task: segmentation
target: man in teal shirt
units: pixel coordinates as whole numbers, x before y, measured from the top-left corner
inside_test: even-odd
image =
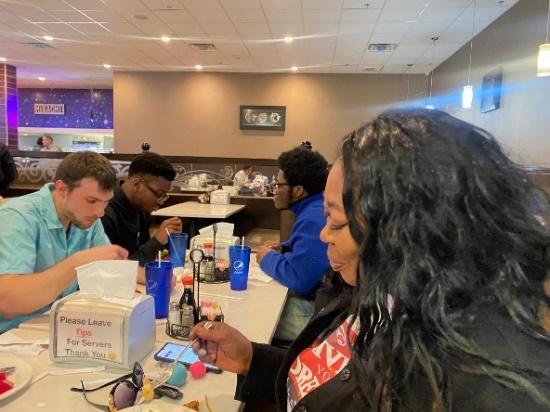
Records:
[[[97,260],[114,259],[127,259],[127,251],[119,246],[111,245],[104,232],[99,218],[103,216],[105,207],[112,197],[116,181],[116,175],[108,160],[94,152],[82,152],[68,155],[58,166],[53,183],[45,185],[37,192],[11,200],[0,208],[0,309],[0,333],[17,326],[22,322],[48,310],[53,302],[59,298],[75,291],[77,287],[75,268]]]

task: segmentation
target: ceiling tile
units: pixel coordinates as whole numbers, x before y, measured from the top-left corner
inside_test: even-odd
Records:
[[[342,10],[341,19],[342,22],[376,22],[378,18],[380,13],[380,9],[363,9],[359,10],[345,9]]]
[[[202,26],[206,32],[208,36],[213,37],[218,37],[222,38],[226,37],[232,39],[239,38],[239,34],[232,23],[203,23]]]
[[[108,34],[109,32],[108,26],[106,23],[105,25],[99,24],[89,24],[73,23],[71,26],[76,30],[81,33],[88,34]]]
[[[381,69],[381,73],[394,74],[401,74],[405,73],[408,69],[408,66],[404,65],[386,65]]]
[[[403,8],[401,9],[386,9],[382,10],[379,20],[381,22],[405,22],[417,19],[424,8]]]
[[[109,22],[107,23],[116,22],[124,22],[127,20],[122,15],[117,12],[111,10],[93,11],[87,10],[82,12],[92,20],[100,22]]]
[[[261,10],[262,8],[260,0],[220,0],[224,8],[228,11],[239,10],[244,11],[248,11]]]
[[[160,36],[169,36],[173,35],[172,31],[168,25],[164,23],[160,22],[133,22],[134,25],[146,35],[151,36],[158,37],[160,41]]]
[[[455,8],[445,7],[429,7],[424,9],[418,20],[422,22],[430,22],[453,21],[455,20],[464,12],[465,8],[461,8],[453,7]]]
[[[503,7],[476,7],[475,12],[475,16],[476,20],[494,20],[504,13],[507,10]],[[458,17],[458,20],[464,21],[464,20],[468,21],[472,21],[474,14],[474,9],[471,7],[463,11],[463,13]]]
[[[75,8],[82,10],[103,10],[105,7],[105,3],[100,0],[65,0],[66,2]],[[112,2],[116,2],[116,0],[115,1]],[[111,1],[108,2],[111,3]]]
[[[193,11],[192,14],[195,19],[200,23],[206,22],[211,23],[229,23],[230,20],[227,14],[224,10],[217,10],[215,11]]]
[[[261,0],[264,9],[269,10],[294,10],[301,9],[301,2],[294,0]]]
[[[191,11],[200,10],[223,10],[223,8],[218,0],[179,0],[185,7],[187,9]]]
[[[401,41],[403,40],[404,36],[403,34],[373,34],[370,38],[370,43],[384,43],[397,44]]]
[[[335,34],[338,32],[338,26],[339,26],[337,22],[328,22],[324,23],[312,22],[304,22],[304,34],[307,35]]]
[[[386,0],[385,5],[384,3],[384,8],[389,9],[394,8],[398,8],[398,9],[407,7],[412,8],[424,8],[428,2],[428,0]]]
[[[303,24],[300,22],[292,22],[280,23],[270,22],[269,26],[273,35],[276,35],[281,37],[288,36],[303,36]]]
[[[264,22],[266,21],[264,13],[260,10],[231,10],[227,12],[232,22]]]
[[[262,22],[262,23],[259,22],[255,23],[235,23],[236,28],[241,35],[255,34],[270,35],[269,29],[266,23]]]
[[[41,24],[41,26],[45,28],[48,32],[55,36],[76,34],[79,32],[72,27],[72,26],[65,23],[53,24],[48,23]],[[92,25],[96,25],[97,24],[91,23]]]
[[[405,34],[410,30],[413,25],[412,23],[390,22],[380,22],[375,25],[374,32],[376,34]]]
[[[266,16],[269,22],[303,22],[303,15],[301,10],[265,10]]]
[[[318,9],[338,10],[342,7],[343,0],[302,0],[302,6],[303,10]]]
[[[182,4],[177,0],[161,0],[163,1],[155,0],[141,0],[145,6],[152,10],[166,10],[170,11],[177,10],[183,10]]]
[[[53,16],[64,22],[90,22],[91,20],[90,18],[76,10],[68,10],[54,11],[56,10],[48,12]]]
[[[185,22],[180,23],[167,23],[168,26],[175,35],[179,37],[198,36],[205,35],[205,31],[203,30],[202,26],[197,23],[191,22]]]
[[[375,22],[342,22],[340,25],[340,34],[367,34],[372,33],[375,27]]]
[[[164,10],[157,10],[153,12],[158,18],[160,20],[164,22],[195,22],[194,18],[191,13],[185,10],[170,10],[172,11]]]
[[[304,22],[337,22],[339,19],[339,12],[335,12],[331,10],[303,10],[303,16]]]
[[[468,7],[472,2],[472,0],[431,0],[429,4],[430,7]],[[495,1],[497,0],[492,0],[494,5]]]
[[[364,0],[344,0],[342,6],[342,8],[351,9],[356,9],[377,8],[381,8],[383,7],[386,0],[370,0],[368,1],[369,7],[365,6],[366,1]]]

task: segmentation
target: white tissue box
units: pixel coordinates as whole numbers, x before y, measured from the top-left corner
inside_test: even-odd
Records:
[[[131,369],[135,361],[142,361],[154,348],[156,334],[154,304],[153,298],[148,295],[137,295],[131,299],[108,299],[76,292],[54,303],[50,312],[49,356],[53,362],[65,362],[92,365],[102,365],[113,368]]]
[[[230,201],[231,197],[229,192],[222,190],[215,190],[210,193],[210,203],[213,204],[230,204]]]

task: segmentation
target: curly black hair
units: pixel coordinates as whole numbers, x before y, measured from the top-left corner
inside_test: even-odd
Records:
[[[363,393],[374,410],[392,410],[393,395],[407,383],[407,372],[419,367],[433,395],[433,411],[452,410],[447,362],[471,376],[487,376],[508,388],[518,390],[550,407],[549,399],[538,390],[550,383],[548,375],[542,376],[522,365],[503,360],[496,353],[487,353],[464,333],[470,318],[492,307],[506,319],[507,328],[526,334],[550,349],[550,339],[538,322],[538,306],[549,301],[542,286],[550,265],[547,252],[550,242],[550,234],[535,218],[529,208],[529,199],[533,189],[524,172],[505,155],[489,133],[442,112],[416,109],[385,113],[347,136],[342,146],[342,163],[345,177],[343,199],[351,233],[360,247],[360,265],[351,312],[359,318],[361,327],[354,350],[360,358],[364,377]]]
[[[153,152],[143,152],[134,158],[130,165],[128,175],[130,177],[137,175],[143,176],[148,175],[158,177],[162,177],[169,181],[173,181],[176,176],[176,171],[170,162],[158,154]]]
[[[283,171],[287,181],[290,186],[301,186],[307,191],[308,195],[312,195],[323,192],[326,182],[328,174],[328,163],[324,157],[317,151],[313,151],[303,147],[297,147],[293,149],[282,153],[278,158],[278,166]]]

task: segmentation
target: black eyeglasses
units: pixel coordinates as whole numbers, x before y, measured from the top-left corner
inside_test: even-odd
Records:
[[[169,198],[169,195],[168,194],[163,192],[159,192],[152,188],[145,180],[141,179],[140,178],[141,181],[151,192],[157,198],[158,202],[163,203]]]
[[[290,186],[290,184],[286,183],[279,182],[275,182],[274,185],[275,188],[277,189],[282,186]]]
[[[86,401],[91,405],[114,412],[134,405],[136,401],[139,392],[143,386],[144,380],[144,373],[141,365],[137,362],[135,362],[132,373],[123,376],[92,389],[85,388],[83,380],[81,383],[81,388],[71,388],[71,391],[82,392]],[[98,404],[89,400],[86,395],[86,393],[96,391],[112,384],[115,383],[109,394],[109,398],[108,405]]]

